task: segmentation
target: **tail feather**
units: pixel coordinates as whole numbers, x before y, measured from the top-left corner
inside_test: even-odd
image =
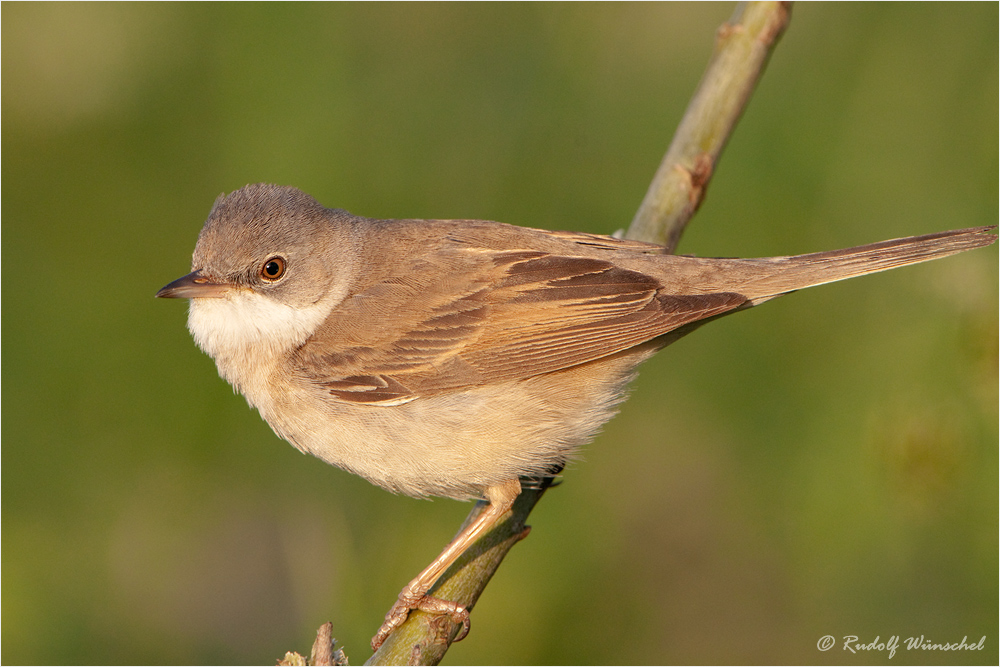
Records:
[[[745,293],[753,305],[792,291],[944,257],[991,244],[997,241],[996,226],[984,226],[890,240],[846,249],[783,257],[775,257],[749,261],[759,264],[760,271],[745,286]]]

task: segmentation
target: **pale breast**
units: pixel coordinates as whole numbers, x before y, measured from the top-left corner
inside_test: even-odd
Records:
[[[289,391],[273,390],[274,404],[260,409],[277,434],[303,450],[389,490],[413,496],[440,496],[461,499],[477,498],[485,488],[514,478],[547,474],[562,467],[614,415],[638,364],[652,354],[658,346],[651,344],[587,364],[525,380],[498,383],[419,398],[403,405],[358,404],[337,400],[316,385],[299,384]]]

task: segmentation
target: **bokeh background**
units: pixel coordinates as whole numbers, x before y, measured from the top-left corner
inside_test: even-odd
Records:
[[[8,272],[2,284],[2,662],[10,663],[272,663],[288,650],[308,651],[317,626],[328,620],[355,665],[368,657],[367,643],[397,592],[451,537],[469,506],[392,496],[283,444],[222,380],[185,331],[185,304],[153,299],[156,289],[186,272],[197,233],[216,195],[258,181],[297,185],[328,205],[373,217],[480,217],[536,227],[609,233],[628,225],[712,51],[714,31],[733,11],[729,4],[390,5],[312,4],[4,4],[2,8],[2,232]],[[838,638],[987,639],[981,653],[900,652],[892,662],[998,662],[997,248],[950,259],[799,293],[706,327],[648,362],[622,412],[532,514],[533,535],[513,551],[474,612],[472,634],[446,657],[456,663],[888,663],[887,654],[845,654]],[[815,251],[998,221],[998,6],[994,4],[799,4],[679,250],[709,256],[757,256]],[[817,639],[837,636],[837,648],[819,653]]]

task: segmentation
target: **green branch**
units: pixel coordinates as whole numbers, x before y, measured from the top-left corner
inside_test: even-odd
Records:
[[[732,19],[718,30],[715,52],[669,148],[627,233],[628,238],[660,243],[673,252],[686,225],[702,201],[721,152],[750,97],[771,52],[789,19],[789,3],[753,2],[739,5]],[[523,491],[502,523],[480,540],[445,573],[431,592],[434,596],[456,602],[471,609],[509,550],[528,534],[527,517],[547,487],[547,483]],[[462,628],[449,617],[413,611],[402,626],[396,630],[366,664],[373,665],[401,664],[428,665],[438,664]],[[321,661],[332,651],[332,640],[324,640]],[[467,525],[482,509],[484,504],[478,502],[466,520]]]
[[[747,104],[771,52],[789,20],[790,3],[752,2],[739,5],[732,19],[718,30],[715,52],[694,96],[689,104],[672,142],[626,234],[628,238],[661,244],[673,253],[685,228],[704,198],[707,186],[715,170],[720,154]]]

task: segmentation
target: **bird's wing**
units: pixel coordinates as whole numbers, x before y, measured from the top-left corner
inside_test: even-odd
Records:
[[[455,244],[403,263],[403,270],[347,298],[299,350],[295,359],[299,372],[340,400],[361,403],[401,403],[419,397],[481,384],[522,379],[559,370],[614,354],[684,325],[732,310],[746,302],[745,296],[729,292],[695,295],[664,294],[659,280],[643,273],[622,268],[604,259],[554,254],[533,250],[502,250]]]

